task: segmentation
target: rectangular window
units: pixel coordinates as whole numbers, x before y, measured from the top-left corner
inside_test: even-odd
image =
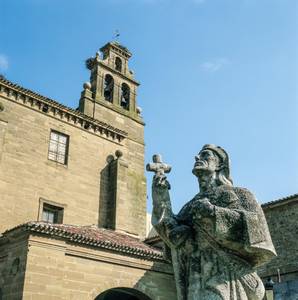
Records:
[[[41,220],[45,222],[61,224],[63,223],[63,214],[64,210],[63,207],[58,207],[47,203],[43,203],[42,213],[42,217]]]
[[[48,157],[49,160],[52,160],[62,164],[67,164],[68,156],[69,136],[53,130],[51,130]]]

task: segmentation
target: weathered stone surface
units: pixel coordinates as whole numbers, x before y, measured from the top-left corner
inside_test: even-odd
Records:
[[[233,186],[230,174],[229,158],[224,149],[213,145],[205,145],[195,159],[193,173],[199,180],[200,192],[182,208],[178,215],[174,215],[171,208],[169,192],[169,184],[165,176],[156,170],[156,174],[153,179],[152,188],[153,205],[152,224],[163,240],[171,250],[173,264],[176,281],[178,300],[261,300],[264,296],[264,288],[261,280],[255,271],[256,267],[265,263],[276,255],[263,211],[251,193],[246,189]]]
[[[144,175],[144,140],[143,133],[144,125],[125,115],[120,114],[110,109],[103,108],[100,115],[96,115],[93,119],[44,97],[24,89],[5,80],[0,80],[0,100],[5,108],[0,114],[0,202],[1,206],[0,215],[0,233],[19,224],[40,219],[40,198],[58,203],[65,206],[63,222],[68,224],[85,225],[95,224],[107,226],[104,218],[113,210],[113,215],[117,215],[114,225],[115,229],[145,237],[146,197],[146,181]],[[69,136],[68,165],[63,165],[48,159],[49,138],[51,130],[55,130]],[[113,192],[111,186],[112,180],[106,176],[111,166],[111,162],[106,159],[120,150],[123,154],[122,158],[128,162],[125,175],[119,175]],[[117,132],[123,133],[123,140],[117,139]],[[97,123],[107,125],[98,129],[94,127]],[[116,195],[118,199],[110,199],[111,194]],[[125,139],[123,129],[127,129]],[[117,206],[109,207],[116,202]]]
[[[7,234],[7,243],[0,243],[0,281],[3,299],[22,299],[26,300],[39,299],[67,300],[82,299],[94,299],[102,293],[112,288],[125,287],[141,292],[153,300],[175,300],[175,288],[171,266],[162,261],[152,261],[115,251],[106,251],[87,245],[70,242],[57,236],[50,239],[45,235],[36,233],[28,235],[24,232],[16,229]],[[11,272],[11,268],[16,258],[20,259],[19,271],[15,276]],[[14,239],[8,238],[14,235]]]
[[[110,298],[110,294],[117,295],[116,289],[129,289],[131,293],[123,295],[126,299],[132,295],[139,295],[133,299],[152,300],[176,300],[175,284],[171,265],[164,261],[162,254],[142,242],[145,237],[146,221],[146,182],[144,174],[144,123],[140,111],[137,107],[136,91],[139,84],[128,67],[128,59],[130,55],[124,47],[114,43],[109,43],[102,49],[104,54],[101,60],[98,53],[95,59],[89,60],[88,65],[91,69],[90,83],[84,83],[78,110],[74,110],[48,98],[26,89],[0,77],[0,103],[5,108],[0,113],[0,233],[6,231],[0,238],[0,298],[12,300],[57,299],[73,300],[80,299],[122,299],[122,297]],[[62,164],[48,159],[51,130],[57,131],[64,136],[68,136],[69,143],[67,164]],[[59,223],[62,209],[64,211],[63,224],[45,224],[41,222],[26,222],[40,220],[43,214],[44,204],[59,207]],[[106,76],[114,77],[113,89],[106,85]],[[107,91],[113,96],[107,99]]]
[[[277,257],[275,257],[267,264],[258,268],[258,274],[266,280],[270,277],[275,283],[288,281],[297,280],[298,276],[298,221],[298,193],[278,200],[263,204],[262,207],[266,217],[273,242],[277,253]],[[298,299],[298,292],[295,297]]]

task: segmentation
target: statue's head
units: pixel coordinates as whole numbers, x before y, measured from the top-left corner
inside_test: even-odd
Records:
[[[214,175],[217,181],[218,185],[222,185],[224,184],[229,185],[233,184],[232,180],[230,176],[230,163],[228,155],[226,151],[222,148],[211,144],[206,144],[208,145],[204,145],[200,152],[195,156],[195,163],[192,171],[194,175],[199,178],[205,175]]]

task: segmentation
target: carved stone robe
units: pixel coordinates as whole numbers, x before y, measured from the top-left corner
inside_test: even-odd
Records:
[[[177,289],[178,300],[261,300],[264,296],[264,288],[261,280],[255,272],[253,268],[268,261],[276,254],[262,209],[250,192],[245,189],[223,185],[216,188],[211,192],[204,194],[198,194],[182,208],[178,215],[173,215],[170,207],[168,191],[158,197],[161,204],[158,209],[153,208],[152,222],[155,228],[171,251]],[[199,212],[200,201],[206,198],[214,205],[214,213],[209,217],[202,217]],[[153,194],[153,200],[158,198]]]

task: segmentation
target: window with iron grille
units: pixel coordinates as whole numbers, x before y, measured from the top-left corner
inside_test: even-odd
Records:
[[[50,139],[48,157],[49,160],[52,160],[62,164],[67,164],[68,158],[68,156],[69,136],[66,135],[56,131],[52,130],[50,134]]]

